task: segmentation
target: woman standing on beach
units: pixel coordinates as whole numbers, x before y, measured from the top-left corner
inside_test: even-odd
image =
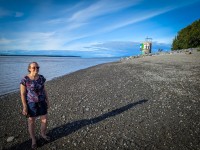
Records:
[[[36,117],[40,116],[41,124],[41,136],[44,140],[48,141],[51,139],[46,135],[47,123],[47,111],[49,107],[49,102],[45,88],[44,84],[46,80],[42,75],[38,74],[39,72],[39,66],[37,62],[33,62],[28,65],[28,70],[29,74],[27,75],[21,80],[20,85],[21,100],[22,100],[23,109],[22,114],[28,117],[28,129],[30,136],[32,140],[32,148],[35,149],[37,148],[35,133],[35,123]]]

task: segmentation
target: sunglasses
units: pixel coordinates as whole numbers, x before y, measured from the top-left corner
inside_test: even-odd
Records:
[[[35,69],[39,69],[41,67],[30,67],[35,70]]]

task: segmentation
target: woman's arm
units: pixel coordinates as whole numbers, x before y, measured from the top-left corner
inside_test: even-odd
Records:
[[[23,108],[23,112],[22,110],[23,115],[27,115],[28,113],[27,107],[26,96],[26,87],[24,85],[20,84],[20,91]]]

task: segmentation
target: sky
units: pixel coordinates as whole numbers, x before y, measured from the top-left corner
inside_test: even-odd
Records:
[[[159,48],[167,51],[171,49],[171,45],[174,38],[181,29],[189,25],[200,18],[200,0],[0,0],[0,54],[8,53],[13,54],[49,54],[74,55],[84,57],[117,57],[130,56],[140,54],[140,43],[144,41],[147,37],[152,38],[153,46],[153,52],[156,52]]]

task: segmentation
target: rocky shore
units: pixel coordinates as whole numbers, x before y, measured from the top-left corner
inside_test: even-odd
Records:
[[[150,56],[134,59],[129,59],[117,62],[104,64],[78,71],[62,77],[47,82],[46,86],[51,104],[49,115],[48,133],[51,137],[51,141],[47,143],[43,141],[39,138],[39,120],[37,120],[37,127],[38,149],[44,150],[77,149],[83,150],[84,149],[144,149],[167,150],[171,149],[178,150],[195,150],[200,149],[200,73],[200,52],[196,51],[189,55],[182,53]],[[0,149],[30,149],[31,142],[28,135],[26,118],[21,115],[21,102],[19,92],[6,95],[0,97]]]

